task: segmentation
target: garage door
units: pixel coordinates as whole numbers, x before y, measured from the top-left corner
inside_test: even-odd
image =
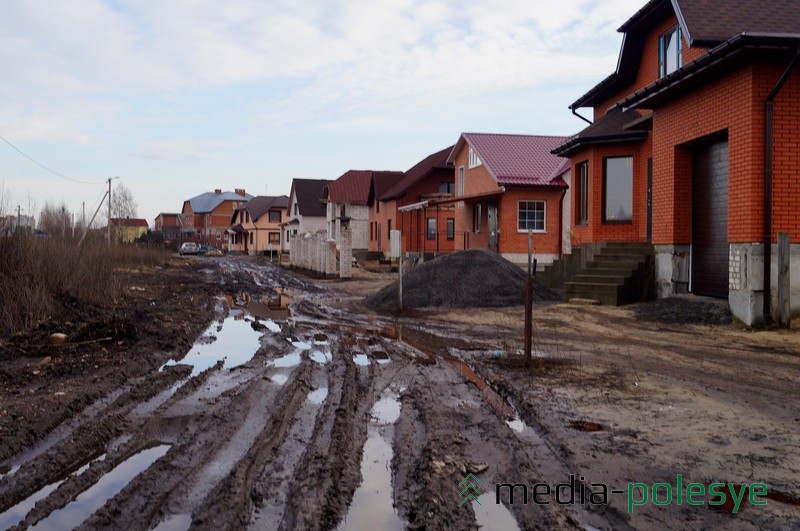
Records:
[[[728,215],[728,141],[719,141],[697,148],[693,153],[692,258],[691,266],[692,280],[692,292],[702,295],[728,298],[729,252],[727,219]]]

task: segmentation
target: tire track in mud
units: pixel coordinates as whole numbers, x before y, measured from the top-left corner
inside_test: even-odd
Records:
[[[341,521],[356,489],[361,482],[360,463],[366,436],[370,410],[375,398],[374,385],[375,365],[371,363],[368,370],[363,370],[353,362],[348,346],[339,341],[333,341],[332,346],[333,360],[328,375],[329,390],[327,400],[317,416],[317,421],[312,438],[297,468],[297,473],[289,490],[288,503],[278,529],[332,529]]]

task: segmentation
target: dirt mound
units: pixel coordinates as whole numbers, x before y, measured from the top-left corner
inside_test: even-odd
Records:
[[[403,297],[404,307],[412,308],[431,307],[465,308],[476,307],[503,307],[523,304],[525,275],[522,269],[493,252],[481,250],[467,250],[441,256],[414,268],[403,276]],[[365,300],[368,306],[383,310],[396,310],[398,299],[398,282],[396,281]],[[562,298],[554,291],[540,285],[534,280],[534,301],[558,301]]]
[[[692,300],[682,297],[670,297],[641,304],[633,309],[633,313],[638,320],[666,323],[688,324],[723,325],[731,324],[733,319],[729,310],[721,305],[712,302],[699,300]]]

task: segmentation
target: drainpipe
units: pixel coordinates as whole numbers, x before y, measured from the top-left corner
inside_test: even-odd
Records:
[[[570,107],[571,113],[592,126],[593,122],[581,115],[576,112],[575,108]]]
[[[564,227],[563,212],[563,205],[564,199],[568,189],[563,189],[561,195],[559,202],[559,223],[558,244],[558,254],[559,258],[563,258],[563,231]]]
[[[772,211],[773,158],[773,134],[774,112],[774,102],[786,82],[792,73],[800,59],[800,48],[798,48],[794,57],[766,99],[765,106],[765,185],[764,208],[764,285],[763,312],[764,318],[768,323],[772,323],[771,306],[771,255]]]

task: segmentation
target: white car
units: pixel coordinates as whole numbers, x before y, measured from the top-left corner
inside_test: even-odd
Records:
[[[180,246],[179,255],[198,254],[199,250],[199,245],[193,242],[185,242]]]

